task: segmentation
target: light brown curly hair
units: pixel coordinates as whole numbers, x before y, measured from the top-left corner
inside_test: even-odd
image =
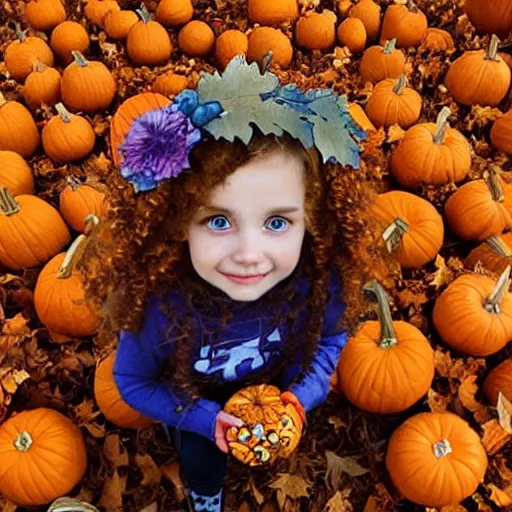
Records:
[[[173,334],[173,348],[169,368],[175,386],[194,397],[210,395],[214,387],[210,378],[200,376],[193,369],[195,326],[192,313],[221,305],[223,326],[228,322],[232,312],[231,299],[202,280],[192,268],[186,240],[186,228],[198,208],[207,203],[210,192],[241,166],[254,159],[275,151],[285,151],[300,159],[304,163],[306,232],[299,264],[291,276],[279,284],[253,304],[255,310],[264,305],[266,310],[275,311],[275,322],[285,322],[290,331],[278,362],[251,378],[251,383],[268,382],[280,373],[299,350],[304,352],[303,371],[307,371],[316,352],[328,300],[330,271],[339,271],[346,307],[341,326],[353,334],[361,314],[368,310],[360,286],[369,279],[382,277],[375,274],[386,258],[371,207],[375,193],[364,172],[336,164],[322,164],[316,149],[307,150],[290,136],[264,136],[256,131],[248,147],[237,139],[233,142],[207,139],[195,146],[190,155],[191,168],[184,171],[176,178],[161,182],[156,190],[136,195],[131,184],[115,171],[108,178],[108,215],[92,234],[77,268],[82,275],[87,299],[103,312],[103,329],[111,331],[124,330],[137,331],[141,328],[148,299],[153,296],[162,299],[168,291],[175,290],[182,294],[188,315],[177,315],[168,304],[164,308],[174,331],[182,333],[177,337]],[[306,301],[300,297],[297,288],[298,280],[306,278],[311,284]],[[294,329],[299,312],[307,310],[307,329]],[[286,316],[282,310],[283,304],[292,305]]]

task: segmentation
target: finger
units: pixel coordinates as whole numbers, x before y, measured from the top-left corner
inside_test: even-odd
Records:
[[[217,437],[219,438],[216,438],[216,444],[220,451],[221,451],[224,453],[228,453],[229,448],[225,438],[221,437]]]

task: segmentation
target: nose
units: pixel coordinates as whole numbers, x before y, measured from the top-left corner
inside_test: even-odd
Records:
[[[258,234],[251,230],[246,230],[246,231],[239,233],[236,246],[232,256],[233,261],[238,264],[245,265],[258,264],[263,258],[263,242]]]

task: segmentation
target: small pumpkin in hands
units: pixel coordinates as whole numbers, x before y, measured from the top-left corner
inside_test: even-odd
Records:
[[[87,452],[82,432],[69,418],[54,410],[46,408],[39,408],[31,410],[26,410],[12,416],[0,426],[0,492],[4,498],[19,506],[41,506],[70,492],[81,480],[87,468]],[[27,475],[38,475],[36,486],[27,486]]]
[[[380,39],[381,44],[392,38],[396,38],[398,46],[406,48],[419,45],[424,39],[428,26],[427,19],[425,15],[416,5],[412,0],[408,0],[406,4],[391,4],[386,10],[383,18]]]
[[[381,21],[381,7],[373,0],[360,0],[349,10],[349,17],[361,20],[364,26],[368,40],[373,41],[377,39],[380,31]]]
[[[47,31],[52,29],[66,19],[66,12],[61,0],[31,0],[24,5],[24,15],[29,25],[36,30]]]
[[[350,338],[342,352],[336,370],[338,386],[347,399],[360,409],[376,414],[393,414],[406,410],[427,393],[434,377],[434,352],[425,336],[413,325],[403,321],[393,321],[391,316],[388,296],[380,283],[373,281],[364,286],[365,291],[377,299],[379,321],[368,321],[363,324],[354,336]]]
[[[0,151],[0,186],[8,189],[13,196],[25,194],[34,194],[34,178],[30,167],[21,155],[12,151]]]
[[[330,11],[324,11],[321,13],[312,12],[307,15],[300,18],[296,24],[295,33],[295,38],[298,45],[311,50],[326,50],[334,45],[336,38],[336,31],[335,27],[336,19],[336,15]]]
[[[273,54],[272,61],[278,64],[284,69],[289,68],[293,57],[293,48],[289,38],[281,30],[268,27],[258,27],[249,34],[247,60],[251,62],[255,61],[260,63],[270,50]]]
[[[65,21],[53,29],[50,39],[50,44],[51,48],[55,54],[64,65],[69,65],[74,59],[71,51],[77,51],[84,55],[88,51],[90,44],[89,36],[85,28],[80,24],[74,21]]]
[[[405,498],[423,506],[440,508],[459,503],[474,493],[479,484],[483,482],[488,463],[486,453],[479,436],[461,417],[449,412],[424,412],[409,418],[394,431],[389,441],[386,457],[386,466],[394,485]]]
[[[242,31],[231,29],[224,32],[217,38],[215,46],[215,57],[223,70],[233,58],[238,55],[246,55],[248,50],[248,38]]]
[[[488,400],[493,406],[497,405],[499,393],[501,393],[510,401],[512,401],[512,357],[503,361],[490,372],[486,378],[483,385],[483,390]]]
[[[207,23],[199,20],[193,20],[186,24],[180,31],[178,37],[178,43],[180,48],[187,56],[194,57],[204,57],[211,53],[215,45],[215,36],[213,31]]]
[[[436,300],[433,311],[433,323],[442,340],[451,347],[465,354],[482,357],[496,353],[512,340],[512,293],[508,292],[509,284],[510,267],[507,268],[497,281],[489,277],[476,274],[464,274],[453,281],[441,294]]]
[[[251,23],[257,23],[263,25],[279,25],[286,22],[293,22],[299,17],[299,12],[297,0],[278,0],[274,1],[264,0],[248,0],[248,18]]]
[[[224,411],[242,420],[246,426],[239,429],[235,427],[228,432],[228,444],[233,455],[239,460],[251,466],[261,465],[274,460],[279,457],[288,457],[297,447],[300,441],[303,423],[294,405],[290,403],[285,404],[281,397],[281,391],[275,386],[263,384],[246,387],[234,394],[225,405]]]
[[[29,74],[25,82],[23,90],[23,94],[26,104],[33,110],[43,105],[52,106],[59,101],[60,97],[61,89],[60,85],[61,81],[61,75],[56,69],[46,66],[38,61],[36,61],[33,72]]]
[[[376,45],[366,49],[361,60],[360,67],[360,74],[364,81],[376,83],[387,78],[397,78],[404,72],[406,61],[404,53],[395,47],[396,39],[391,39],[382,46]]]
[[[495,120],[491,129],[490,136],[493,147],[507,154],[512,154],[512,108],[507,113]]]
[[[487,269],[499,275],[506,270],[507,266],[512,265],[512,249],[501,236],[491,236],[470,252],[464,261],[464,265],[470,269],[474,269],[475,265],[479,262]]]

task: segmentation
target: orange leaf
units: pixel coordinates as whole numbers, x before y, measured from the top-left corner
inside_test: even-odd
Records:
[[[480,423],[490,420],[490,417],[487,407],[475,400],[475,395],[478,390],[478,386],[476,385],[477,375],[471,375],[463,380],[458,389],[458,396],[463,406],[470,411],[474,413],[475,419]]]
[[[148,486],[159,485],[161,480],[162,475],[158,467],[150,455],[137,453],[135,456],[135,461],[137,465],[143,474],[143,478],[139,485],[144,486]]]
[[[299,475],[297,475],[286,473],[280,473],[277,479],[270,483],[269,487],[277,491],[277,500],[281,509],[282,509],[287,498],[294,500],[309,496],[309,487],[310,483]]]
[[[28,320],[24,317],[22,313],[18,313],[15,317],[6,320],[2,328],[2,333],[8,335],[22,335],[29,334],[30,330],[28,327]]]
[[[510,485],[504,490],[499,489],[496,485],[490,483],[487,487],[491,492],[490,498],[494,503],[500,507],[507,507],[512,505],[512,485]]]
[[[506,444],[512,439],[512,434],[508,433],[501,427],[496,419],[492,419],[481,426],[484,432],[482,439],[482,443],[487,452],[491,455],[496,453]]]

